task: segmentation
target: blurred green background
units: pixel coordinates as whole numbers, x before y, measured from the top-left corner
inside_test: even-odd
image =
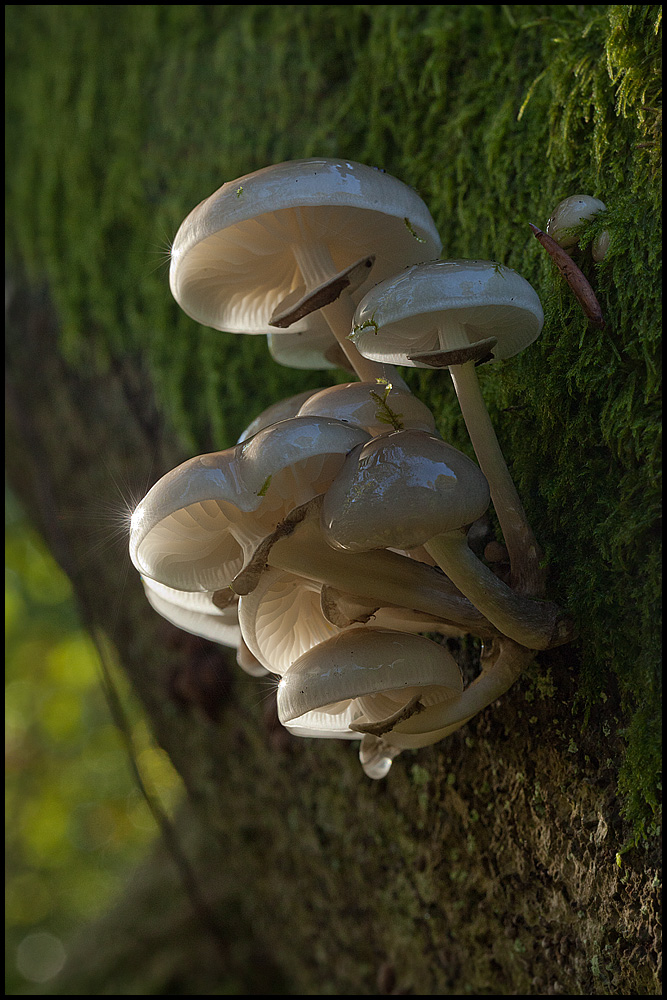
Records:
[[[126,747],[114,723],[103,690],[99,650],[78,621],[70,584],[26,519],[12,495],[6,492],[5,605],[6,717],[6,991],[11,995],[35,993],[61,969],[67,936],[83,922],[99,914],[127,878],[129,868],[142,857],[156,833],[156,825],[130,770]],[[120,671],[112,667],[113,677],[129,716],[138,766],[167,811],[180,795],[181,782],[164,751],[156,747]]]

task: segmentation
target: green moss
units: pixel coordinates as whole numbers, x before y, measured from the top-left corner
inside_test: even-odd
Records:
[[[620,777],[628,816],[639,830],[650,828],[657,806],[659,663],[658,505],[660,501],[659,370],[660,232],[660,5],[632,5],[126,6],[120,19],[112,6],[7,7],[7,136],[12,162],[7,177],[7,235],[10,257],[22,257],[35,278],[48,277],[62,319],[62,348],[74,365],[104,366],[118,356],[137,356],[151,369],[161,411],[189,452],[228,446],[254,415],[280,397],[345,378],[344,374],[292,372],[271,362],[263,338],[237,337],[200,329],[179,311],[169,295],[166,275],[169,243],[185,213],[223,182],[271,162],[312,155],[343,155],[382,167],[416,187],[429,206],[443,238],[445,256],[483,256],[512,266],[533,283],[545,305],[546,324],[538,345],[509,363],[481,370],[483,388],[519,487],[551,566],[550,592],[573,612],[579,628],[578,700],[589,707],[617,686],[628,748]],[[576,301],[527,226],[544,223],[560,198],[579,191],[601,197],[609,211],[583,233],[581,260],[608,320],[604,331],[588,326]],[[410,370],[406,378],[435,414],[442,432],[468,451],[469,445],[446,377]],[[586,248],[604,223],[612,237],[604,262],[593,266]]]

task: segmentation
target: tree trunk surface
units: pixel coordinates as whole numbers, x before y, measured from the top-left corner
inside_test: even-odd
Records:
[[[541,655],[539,671],[529,672],[504,698],[440,745],[399,755],[385,781],[373,782],[361,772],[354,744],[292,738],[277,723],[272,687],[242,674],[228,651],[173,629],[149,608],[122,541],[114,548],[100,547],[97,515],[119,469],[136,495],[182,459],[158,422],[150,378],[131,358],[90,377],[70,368],[59,352],[57,321],[47,295],[14,278],[8,319],[7,462],[10,483],[73,583],[83,620],[101,644],[111,643],[144,707],[156,737],[182,776],[188,798],[111,911],[83,930],[51,992],[59,995],[112,994],[500,994],[653,995],[659,993],[660,952],[657,854],[634,851],[616,859],[626,835],[615,792],[615,768],[597,746],[602,717],[589,719],[586,729],[570,706],[570,679],[577,656],[569,646]],[[604,717],[617,710],[610,697]]]
[[[124,726],[109,678],[127,674],[152,731],[184,781],[183,803],[171,819],[145,788],[161,836],[110,911],[82,929],[49,993],[57,995],[382,994],[658,995],[660,987],[660,594],[661,10],[660,6],[510,5],[143,5],[7,5],[7,210],[6,461],[9,484],[73,585],[83,622],[98,645],[114,720]],[[535,287],[546,317],[540,338],[517,358],[478,369],[483,396],[549,569],[547,592],[576,621],[576,641],[540,654],[506,695],[441,744],[400,754],[382,782],[365,777],[352,742],[292,738],[277,722],[274,684],[244,675],[231,652],[177,630],[152,611],[127,553],[129,510],[163,474],[194,455],[230,446],[256,412],[292,394],[346,379],[345,372],[299,372],[273,362],[264,337],[238,337],[198,326],[174,302],[153,249],[166,264],[170,240],[191,208],[226,181],[273,163],[318,156],[357,160],[386,171],[419,191],[443,240],[443,259],[482,258],[514,268]],[[584,226],[575,257],[593,288],[606,322],[602,328],[531,232],[567,196],[583,192],[604,200],[606,210]],[[442,437],[473,455],[456,398],[446,374],[405,369],[406,382],[432,412]],[[457,655],[467,680],[475,668],[475,642],[463,640]],[[607,257],[594,262],[591,245],[607,233]]]

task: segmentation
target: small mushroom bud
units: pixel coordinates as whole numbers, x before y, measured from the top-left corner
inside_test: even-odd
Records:
[[[577,247],[579,240],[579,230],[582,223],[591,220],[600,212],[606,211],[606,205],[598,199],[588,195],[573,195],[561,201],[553,212],[546,226],[546,233],[564,249],[569,251]],[[595,240],[591,248],[594,260],[599,262],[604,257],[609,245],[609,233],[605,230]]]

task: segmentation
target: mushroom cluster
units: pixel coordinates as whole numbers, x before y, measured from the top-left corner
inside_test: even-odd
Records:
[[[178,627],[237,649],[238,664],[251,675],[276,678],[279,721],[295,735],[357,740],[362,768],[370,778],[383,778],[398,752],[435,743],[461,726],[508,689],[535,653],[571,640],[571,624],[559,607],[545,599],[541,556],[496,437],[477,382],[476,365],[516,354],[539,336],[544,316],[535,290],[512,269],[487,260],[440,260],[441,242],[427,207],[414,190],[382,171],[349,160],[310,159],[271,166],[225,184],[186,216],[172,247],[170,287],[177,302],[195,321],[225,332],[264,335],[277,363],[307,368],[344,367],[358,380],[279,400],[254,420],[232,448],[191,458],[161,478],[138,505],[131,518],[130,553],[152,607]],[[430,410],[408,389],[396,366],[449,369],[478,463],[441,438]],[[506,582],[468,544],[468,530],[493,503],[503,536],[511,572]],[[468,634],[484,640],[481,672],[467,687],[445,640]]]

